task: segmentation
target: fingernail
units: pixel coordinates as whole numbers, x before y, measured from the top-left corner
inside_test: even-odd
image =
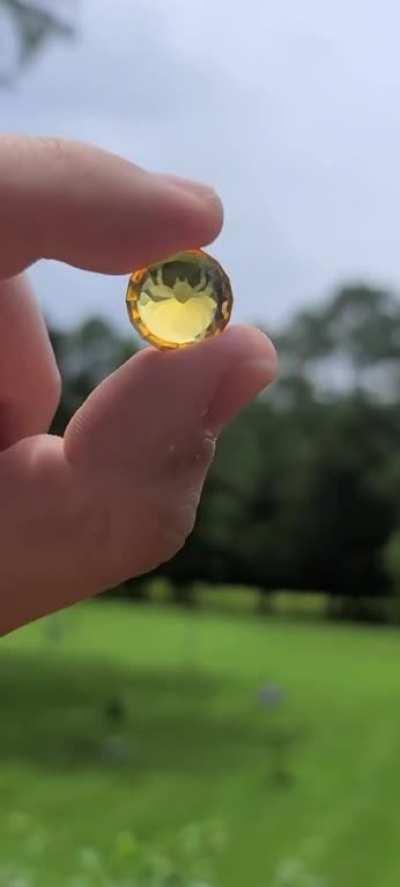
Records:
[[[209,431],[218,434],[224,426],[228,423],[249,403],[270,384],[275,380],[277,367],[275,360],[251,360],[238,365],[225,375],[219,386],[207,413],[206,422]]]
[[[220,205],[221,201],[216,192],[212,187],[203,183],[189,179],[184,178],[171,174],[159,174],[163,179],[170,184],[204,200],[216,203]]]

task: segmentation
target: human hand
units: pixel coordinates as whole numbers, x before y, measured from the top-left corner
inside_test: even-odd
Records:
[[[204,479],[221,429],[237,412],[275,377],[276,358],[273,346],[261,332],[248,327],[231,327],[221,336],[169,354],[147,347],[100,384],[74,416],[62,438],[46,434],[59,400],[60,380],[44,324],[23,271],[38,258],[53,258],[87,270],[119,275],[180,250],[207,244],[217,235],[222,223],[222,209],[214,192],[193,183],[149,173],[120,158],[78,143],[6,136],[0,139],[0,630],[4,632],[147,571],[173,556],[191,531]]]

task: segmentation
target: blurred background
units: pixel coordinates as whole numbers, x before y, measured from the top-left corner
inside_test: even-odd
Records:
[[[42,621],[3,640],[0,655],[0,887],[284,887],[398,887],[400,876],[398,795],[400,788],[400,255],[398,244],[400,122],[397,3],[291,1],[204,4],[196,0],[113,0],[0,0],[0,110],[2,132],[59,135],[94,142],[150,168],[208,181],[220,192],[226,209],[225,229],[210,250],[230,273],[235,293],[235,320],[255,322],[271,334],[280,352],[282,374],[272,390],[246,410],[224,434],[206,487],[196,528],[184,550],[168,565],[97,600]],[[52,430],[58,434],[93,386],[140,347],[125,316],[125,278],[100,276],[47,261],[31,269],[63,375],[63,398]]]

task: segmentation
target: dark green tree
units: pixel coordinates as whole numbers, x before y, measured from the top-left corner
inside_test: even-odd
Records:
[[[8,84],[14,80],[20,69],[36,55],[38,51],[43,49],[47,42],[55,37],[71,37],[76,31],[76,7],[74,3],[64,4],[49,3],[48,0],[0,0],[0,85]]]
[[[296,316],[276,338],[282,354],[282,373],[274,388],[247,409],[225,432],[218,445],[216,459],[206,484],[196,528],[182,553],[158,571],[169,577],[183,599],[194,580],[250,584],[267,592],[279,588],[326,591],[335,599],[361,599],[389,591],[389,580],[382,553],[393,531],[400,525],[400,422],[399,395],[395,382],[399,375],[400,319],[396,296],[370,288],[344,287],[326,302]],[[91,319],[69,333],[54,332],[52,337],[64,380],[64,395],[53,429],[61,432],[72,413],[98,382],[134,352],[131,339],[125,340],[103,320]],[[343,370],[341,387],[331,381],[331,367]],[[371,373],[381,370],[380,385],[371,384]]]

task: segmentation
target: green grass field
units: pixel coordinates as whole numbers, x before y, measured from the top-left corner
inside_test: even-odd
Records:
[[[148,606],[93,604],[70,610],[64,617],[39,623],[2,640],[0,651],[1,725],[0,736],[0,887],[143,887],[359,887],[398,887],[400,880],[400,632],[388,629],[371,629],[185,612]],[[278,684],[283,698],[275,707],[260,702],[260,688]]]

